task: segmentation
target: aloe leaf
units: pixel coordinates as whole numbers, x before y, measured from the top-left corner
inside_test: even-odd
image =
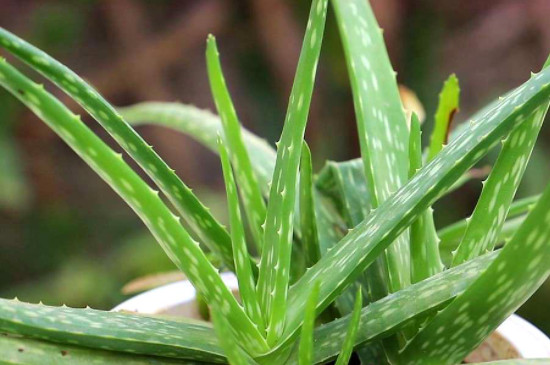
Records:
[[[321,252],[325,252],[331,246],[342,238],[345,228],[332,207],[335,206],[340,214],[349,222],[351,218],[346,215],[348,211],[356,217],[364,215],[356,222],[360,222],[368,211],[369,204],[364,204],[362,200],[369,201],[369,195],[366,189],[367,184],[361,159],[354,159],[340,163],[329,162],[319,175],[315,185],[314,195],[319,204],[315,205],[320,247]],[[189,135],[213,151],[217,153],[215,136],[222,131],[221,122],[217,116],[208,111],[199,109],[193,106],[178,103],[156,102],[146,102],[118,109],[123,117],[130,123],[136,125],[148,124],[164,126]],[[267,189],[274,168],[275,152],[266,142],[242,127],[244,143],[247,147],[255,173],[261,186]],[[347,189],[346,184],[342,184],[332,168],[339,168],[344,164],[342,176],[354,176],[349,180],[357,180],[357,185],[360,189],[355,193],[350,190],[348,194],[353,194],[354,198],[348,199],[349,205],[344,208],[340,200],[340,188]],[[452,237],[452,243],[447,238],[447,231],[442,231],[437,233],[442,237],[440,246],[445,264],[449,261],[446,247],[448,242],[454,245],[449,250],[454,250],[462,235]],[[458,188],[471,179],[478,177],[479,173],[473,173],[469,170],[444,193],[448,193]],[[377,280],[383,280],[381,275]],[[269,193],[264,190],[264,194]]]
[[[328,161],[320,172],[315,182],[315,186],[322,195],[328,198],[337,209],[338,213],[344,218],[350,229],[358,224],[371,210],[369,193],[367,189],[367,183],[361,159],[353,159],[342,162],[338,162]],[[458,189],[468,181],[485,176],[485,169],[471,169],[461,176],[443,195]],[[350,197],[346,203],[341,199],[346,195]],[[348,225],[352,222],[357,222],[351,226]]]
[[[336,365],[347,365],[351,356],[355,342],[355,338],[359,327],[361,318],[362,298],[362,294],[360,288],[357,292],[355,300],[354,308],[351,314],[347,332],[342,346],[342,349],[336,361]]]
[[[471,217],[461,242],[453,258],[452,265],[457,265],[484,252],[493,249],[503,225],[510,205],[518,188],[544,119],[549,103],[528,117],[524,123],[510,133],[509,137],[504,141],[498,158],[488,178],[484,183],[481,195]]]
[[[444,84],[439,96],[439,102],[435,117],[434,129],[430,139],[430,145],[428,151],[428,161],[432,159],[443,147],[447,142],[452,121],[455,114],[458,110],[459,106],[460,89],[458,80],[455,74],[451,74]]]
[[[368,214],[372,208],[362,161],[361,159],[355,159],[343,162],[336,162],[328,161],[320,172],[315,183],[316,188],[325,196],[331,199],[335,205],[339,213],[344,219],[348,228],[353,228],[363,220]]]
[[[0,331],[26,336],[37,339],[92,348],[148,355],[195,360],[207,360],[213,362],[225,362],[224,352],[220,347],[212,328],[194,323],[186,323],[123,313],[101,311],[90,309],[79,309],[64,307],[53,307],[42,305],[30,304],[12,300],[0,299]]]
[[[217,154],[216,136],[223,131],[219,117],[206,110],[199,109],[191,105],[169,102],[145,102],[117,109],[129,124],[138,126],[147,124],[164,126],[188,135],[207,147]],[[243,139],[248,151],[254,171],[258,179],[259,184],[264,188],[264,196],[268,194],[267,188],[273,174],[276,153],[267,142],[244,128],[241,128]],[[362,196],[368,196],[362,162],[360,158],[341,163],[350,164],[350,173],[363,180],[357,185],[365,186],[361,191]],[[453,191],[472,179],[483,176],[483,171],[469,171],[462,176],[446,193]],[[323,194],[330,196],[330,187],[321,182],[321,176],[329,169],[328,165],[340,163],[329,162],[320,174],[315,187],[323,191]],[[332,216],[332,212],[321,211],[323,218]],[[362,210],[361,206],[357,204],[352,206],[352,210]],[[325,184],[331,184],[329,177]],[[320,245],[326,250],[326,246]],[[319,204],[320,207],[326,204]]]
[[[368,305],[361,310],[361,318],[354,344],[355,346],[381,338],[385,338],[399,330],[403,329],[412,321],[417,320],[433,313],[440,309],[461,293],[497,258],[499,253],[495,252],[480,257],[455,268],[440,273],[400,291]],[[351,314],[321,326],[315,331],[315,342],[319,350],[316,354],[315,363],[322,363],[336,356],[341,347],[351,319]]]
[[[217,109],[221,118],[225,138],[232,164],[235,168],[235,173],[240,189],[242,200],[248,220],[250,224],[251,231],[256,243],[257,250],[261,252],[263,233],[261,226],[264,222],[266,214],[266,209],[256,177],[242,136],[241,127],[224,78],[215,38],[210,34],[207,41],[207,49],[206,54],[209,79],[212,92]]]
[[[468,218],[466,218],[449,225],[439,230],[438,233],[441,239],[441,244],[449,245],[447,242],[460,240],[464,234],[468,224]],[[510,208],[506,217],[508,219],[520,216],[531,211],[538,201],[541,195],[535,195],[529,197],[523,198],[513,202],[510,206]]]
[[[71,112],[40,85],[33,83],[4,60],[0,58],[0,84],[30,109],[70,146],[99,176],[111,186],[136,213],[145,224],[170,258],[179,269],[183,271],[196,288],[205,296],[210,303],[219,303],[239,338],[245,339],[252,351],[260,352],[266,349],[266,344],[258,330],[244,312],[202,250],[182,226],[178,217],[172,213],[158,196],[158,192],[150,188],[124,161],[121,155],[117,154],[82,123],[79,117]]]
[[[517,200],[511,204],[506,218],[496,242],[502,242],[503,238],[510,237],[517,229],[524,219],[524,214],[529,212],[537,202],[541,195],[537,195]],[[452,251],[456,250],[467,228],[470,218],[466,218],[445,227],[438,231],[438,235],[441,241],[439,246],[442,259],[446,265],[451,265],[452,257]]]
[[[217,149],[215,136],[223,131],[219,117],[208,111],[199,109],[193,106],[177,103],[148,102],[118,109],[124,118],[133,125],[140,125],[149,123],[167,127],[189,135],[217,154]],[[276,153],[267,142],[248,131],[242,127],[242,135],[255,173],[264,195],[268,196],[276,158]],[[333,210],[333,205],[329,202],[314,188],[314,199],[320,203],[315,206],[320,248],[322,254],[324,252],[342,237],[343,224]],[[299,216],[297,215],[294,220],[294,232],[296,236],[300,237]]]
[[[543,283],[550,274],[550,201],[550,186],[549,184],[539,201],[512,239],[502,250],[493,263],[460,295],[448,306],[434,317],[405,348],[401,355],[407,363],[425,363],[454,364],[460,361],[482,342],[490,333],[532,295],[535,290]]]
[[[261,306],[268,315],[268,326],[267,337],[268,343],[274,343],[283,331],[288,289],[293,228],[298,170],[306,125],[323,35],[326,16],[327,0],[313,0],[305,36],[297,68],[296,74],[281,138],[278,144],[277,155],[272,184],[270,191],[265,225],[264,246],[261,257],[258,284]]]
[[[305,257],[305,267],[307,268],[312,266],[319,260],[320,256],[319,240],[318,235],[316,220],[315,204],[313,190],[313,177],[311,153],[307,144],[304,141],[302,148],[302,152],[300,164],[300,217],[302,233],[301,239],[303,247],[303,253]]]
[[[319,281],[313,285],[310,291],[305,309],[304,322],[300,332],[299,353],[299,358],[298,365],[311,365],[314,351],[313,334],[316,316],[316,307],[319,291]]]
[[[200,109],[191,105],[169,102],[145,102],[117,109],[129,124],[137,126],[147,124],[164,126],[188,135],[195,139],[215,153],[218,152],[216,140],[216,136],[223,133],[223,127],[219,117],[207,110]],[[255,135],[243,127],[241,127],[242,138],[247,150],[254,172],[259,184],[263,189],[264,194],[268,195],[268,184],[272,178],[276,156],[276,151],[264,140]]]
[[[243,301],[244,308],[247,314],[258,327],[259,331],[263,333],[265,331],[265,327],[257,298],[254,277],[251,265],[251,259],[248,253],[245,238],[245,234],[239,204],[237,193],[237,189],[227,150],[223,141],[220,137],[219,142],[219,151],[223,172],[226,190],[230,221],[230,228],[233,247],[233,255],[235,258],[235,265],[239,286],[240,295]]]
[[[422,156],[421,135],[421,131],[420,122],[415,112],[411,114],[410,128],[409,141],[409,178],[413,177],[416,173],[423,165]]]
[[[75,365],[102,364],[154,365],[175,364],[198,364],[193,361],[187,361],[176,359],[142,356],[134,354],[126,354],[122,353],[97,349],[93,349],[66,344],[60,344],[9,335],[0,336],[0,353],[2,353],[2,364],[19,365],[55,365],[66,364]]]
[[[348,229],[352,229],[366,217],[371,209],[365,174],[360,158],[340,163],[330,162],[324,167],[317,180],[317,186],[320,192],[330,197],[337,206],[339,212],[344,218]],[[373,302],[387,295],[387,275],[385,263],[382,258],[377,258],[376,262],[371,265],[336,299],[335,304],[342,315],[352,312],[357,290],[362,290],[365,301]],[[373,363],[384,364],[386,356],[381,343],[370,343],[357,349],[357,353],[362,362],[367,362],[367,356]]]
[[[492,148],[497,144],[500,139],[524,121],[526,116],[545,103],[550,91],[550,71],[545,70],[529,80],[500,102],[484,116],[471,124],[469,129],[464,130],[463,134],[448,145],[431,161],[389,199],[383,203],[327,253],[291,287],[288,298],[287,311],[287,318],[284,338],[294,333],[301,323],[300,314],[303,310],[304,290],[320,277],[323,281],[318,308],[324,308],[336,298],[346,286],[371,264],[380,253],[394,240],[427,208],[464,173]]]
[[[316,222],[319,239],[319,248],[322,256],[333,246],[342,239],[347,231],[347,227],[345,222],[334,203],[333,199],[319,191],[316,183],[314,190],[315,208],[317,223]]]
[[[498,252],[494,252],[476,258],[464,264],[440,273],[421,282],[412,285],[398,292],[385,297],[362,308],[359,328],[354,342],[355,346],[376,340],[388,337],[406,326],[412,321],[430,315],[443,307],[468,287],[489,265],[498,256]],[[351,315],[348,315],[334,321],[317,327],[314,333],[314,341],[316,350],[314,354],[314,363],[325,363],[335,358],[341,350],[342,346],[350,321]],[[294,348],[291,352],[290,357],[286,356],[284,364],[296,364],[299,352]],[[279,348],[275,348],[271,353],[258,359],[276,359],[282,352]]]
[[[362,157],[369,188],[371,204],[375,208],[383,202],[407,180],[408,166],[407,144],[408,140],[408,130],[405,116],[399,95],[395,73],[391,65],[384,43],[381,30],[367,1],[359,0],[332,0],[335,11],[348,66],[353,95]],[[405,233],[388,247],[384,257],[387,265],[389,292],[394,292],[410,284],[409,248],[408,237]]]
[[[107,101],[94,89],[75,73],[42,51],[38,49],[4,29],[0,27],[0,43],[4,48],[50,80],[74,99],[104,127],[117,142],[141,167],[170,200],[181,215],[208,248],[219,255],[227,266],[233,269],[233,259],[231,255],[231,244],[229,235],[192,192],[141,137],[123,119]]]
[[[504,246],[511,238],[522,224],[526,217],[526,215],[514,218],[505,221],[499,234],[496,239],[497,245],[496,243],[495,248],[500,248]],[[440,254],[443,262],[446,267],[451,267],[452,265],[453,253],[459,245],[461,236],[460,238],[459,236],[458,241],[441,241],[440,250]]]
[[[433,209],[430,207],[417,218],[412,224],[410,228],[411,274],[411,279],[413,283],[421,281],[439,272],[443,269],[439,252],[439,239],[437,236],[433,219]],[[415,113],[411,115],[410,138],[409,145],[410,161],[409,174],[411,178],[422,165],[421,132],[420,123]]]
[[[250,365],[257,364],[239,345],[234,337],[229,324],[222,313],[221,308],[214,308],[211,312],[211,314],[216,334],[221,345],[224,348],[225,354],[231,365]]]

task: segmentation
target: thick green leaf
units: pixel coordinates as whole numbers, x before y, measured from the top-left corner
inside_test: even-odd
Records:
[[[263,231],[261,227],[265,220],[266,214],[266,209],[256,177],[251,165],[250,159],[242,136],[241,127],[224,78],[219,58],[216,42],[214,37],[210,35],[207,41],[207,49],[206,54],[209,79],[212,92],[217,109],[221,118],[225,138],[232,164],[235,168],[235,173],[247,217],[250,224],[251,232],[254,237],[257,250],[261,253]]]
[[[240,347],[232,333],[230,325],[222,314],[221,308],[214,307],[211,311],[211,314],[215,329],[219,342],[224,349],[226,357],[227,357],[231,365],[253,365],[257,363]]]
[[[199,109],[193,106],[179,103],[159,102],[146,102],[118,109],[122,116],[130,123],[134,125],[152,124],[164,126],[189,135],[217,154],[216,135],[223,132],[219,117],[208,111]],[[353,180],[357,180],[357,186],[361,188],[359,196],[362,199],[350,199],[349,211],[358,212],[362,210],[368,212],[367,205],[360,203],[364,199],[368,200],[367,184],[361,159],[356,159],[341,163],[329,162],[321,172],[315,184],[316,190],[320,190],[325,195],[331,198],[332,202],[338,206],[341,215],[343,210],[341,205],[338,201],[340,191],[330,169],[341,164],[349,164],[349,174],[353,175]],[[276,154],[266,141],[258,137],[242,127],[243,138],[259,183],[264,189],[264,196],[268,194],[267,188],[273,173]],[[331,245],[326,242],[335,242],[339,240],[337,232],[343,232],[342,224],[335,219],[335,213],[330,210],[332,204],[327,204],[325,197],[321,197],[314,191],[319,204],[316,204],[317,216],[322,225],[318,224],[320,238],[321,251],[325,252]],[[479,173],[467,172],[446,192],[450,192],[473,178],[478,177]]]
[[[166,358],[141,356],[140,355],[93,349],[66,344],[60,344],[20,337],[4,335],[0,337],[0,352],[2,356],[0,363],[14,365],[60,365],[64,364],[75,365],[104,364],[152,365],[177,364],[182,364],[189,365],[194,364],[201,365],[197,362]]]
[[[458,245],[466,230],[468,223],[468,217],[445,227],[437,232],[441,239],[441,246],[454,250]],[[521,199],[520,199],[512,203],[506,217],[507,219],[514,218],[529,212],[535,205],[540,197],[540,195],[536,195]]]
[[[506,216],[519,185],[533,149],[549,105],[547,101],[545,106],[534,113],[520,126],[512,132],[504,142],[498,158],[488,178],[484,183],[481,195],[471,217],[461,242],[453,258],[452,265],[457,265],[482,253],[493,249],[504,223]]]
[[[137,126],[147,124],[164,126],[189,135],[214,152],[218,152],[216,141],[216,135],[223,134],[223,127],[219,117],[206,110],[199,109],[194,106],[179,103],[163,102],[145,102],[117,109],[130,124]],[[265,196],[267,196],[269,183],[272,179],[276,156],[276,151],[264,140],[245,129],[241,127],[243,141],[247,148],[252,167]]]
[[[369,213],[371,208],[364,170],[360,159],[337,163],[329,161],[321,172],[316,182],[316,186],[321,193],[330,198],[345,221],[347,230],[354,229]],[[353,309],[355,294],[360,286],[362,288],[366,301],[375,301],[387,295],[387,275],[383,260],[379,259],[376,265],[371,265],[364,274],[339,297],[336,304],[342,314],[350,313]]]
[[[439,272],[443,269],[439,252],[439,239],[436,232],[433,217],[433,209],[430,207],[417,218],[412,224],[410,228],[411,262],[411,279],[413,283],[421,281]],[[410,177],[414,176],[417,170],[422,167],[422,160],[421,137],[420,123],[415,113],[411,115],[410,139],[409,144],[410,162],[409,173]]]
[[[522,224],[526,217],[525,215],[522,216],[506,220],[503,225],[499,235],[498,235],[496,240],[497,244],[495,247],[499,248],[503,246],[506,242],[510,240],[513,235]],[[440,251],[441,257],[443,262],[446,267],[451,267],[453,257],[453,253],[457,248],[459,243],[462,236],[460,236],[455,240],[445,241],[441,241],[440,247]],[[466,228],[466,224],[465,223],[462,232],[464,232]],[[458,223],[466,222],[464,221]]]
[[[526,217],[524,213],[530,212],[540,197],[539,195],[521,199],[511,204],[510,209],[501,230],[496,240],[498,248],[498,243],[502,244],[511,238],[523,222]],[[451,266],[453,257],[453,253],[458,247],[468,225],[470,218],[466,218],[441,229],[438,233],[441,239],[439,248],[442,260],[446,266]]]
[[[227,151],[222,139],[220,137],[219,142],[219,153],[222,165],[227,197],[230,221],[231,235],[233,247],[233,255],[235,259],[235,265],[239,286],[239,292],[242,299],[245,311],[255,324],[257,325],[260,332],[264,333],[265,327],[257,298],[254,275],[252,270],[250,254],[248,254],[244,230],[237,193],[237,189]]]
[[[361,289],[359,289],[356,295],[354,307],[350,318],[347,332],[342,347],[342,349],[336,361],[336,365],[347,365],[351,356],[354,346],[355,342],[355,338],[360,324],[361,316],[362,300],[362,296]]]
[[[318,175],[315,185],[317,194],[315,199],[321,203],[316,205],[319,220],[318,227],[319,231],[321,252],[325,252],[343,237],[347,230],[353,228],[364,219],[370,210],[369,194],[366,188],[367,184],[361,159],[355,159],[343,162],[328,162]],[[385,266],[380,258],[365,271],[365,280],[371,280],[370,284],[365,284],[363,289],[369,300],[377,300],[385,295],[387,274],[384,274]],[[465,221],[457,223],[457,227],[448,227],[436,233],[443,236],[439,246],[443,262],[449,267],[451,258],[451,251],[456,249],[465,229]],[[443,195],[449,192],[474,178],[478,178],[483,171],[471,169],[455,182]],[[346,302],[344,313],[350,312],[353,305],[353,295],[357,288],[351,288],[341,295],[339,300],[344,298]],[[506,222],[503,234],[509,234],[509,230],[514,228]],[[340,223],[340,215],[345,224]],[[516,209],[513,204],[511,210]],[[381,281],[378,285],[375,281]]]
[[[316,316],[316,304],[318,299],[319,289],[319,281],[313,285],[310,291],[307,303],[305,308],[304,323],[301,329],[299,347],[299,359],[298,361],[299,365],[311,365],[313,360],[314,347],[313,338],[313,334]]]
[[[74,99],[102,125],[117,142],[140,166],[170,200],[182,216],[206,245],[220,256],[228,267],[233,268],[233,259],[231,255],[231,244],[229,235],[192,192],[141,137],[135,132],[103,97],[80,77],[72,71],[45,53],[4,29],[0,27],[0,44],[7,50],[49,79]]]
[[[335,162],[329,161],[320,172],[315,183],[317,189],[325,196],[331,199],[336,207],[339,213],[344,219],[348,228],[353,228],[363,220],[368,214],[372,208],[370,201],[370,195],[367,187],[367,183],[361,159],[354,159],[343,162]]]
[[[411,364],[435,363],[440,364],[455,364],[459,362],[481,343],[501,323],[532,295],[535,290],[543,283],[550,274],[550,186],[549,184],[540,200],[511,240],[502,250],[493,263],[469,287],[448,306],[431,320],[409,344],[401,354],[404,363]],[[537,125],[531,119],[531,125]]]
[[[488,266],[497,256],[495,252],[471,261],[453,269],[438,274],[412,286],[382,299],[363,308],[361,312],[361,319],[355,342],[355,346],[379,338],[384,338],[407,326],[409,322],[435,312],[466,289]],[[315,341],[319,350],[316,354],[315,363],[323,362],[336,356],[344,339],[352,316],[348,315],[340,319],[321,326],[315,333]]]
[[[380,29],[368,1],[358,0],[333,0],[332,4],[334,8],[346,57],[354,101],[362,161],[369,191],[370,208],[376,208],[407,180],[408,168],[408,131],[406,119],[400,97],[395,73],[391,65]],[[357,285],[366,284],[368,288],[366,292],[374,300],[373,293],[381,297],[390,292],[396,292],[410,284],[410,258],[408,234],[404,233],[382,253],[381,258],[372,264],[366,276],[366,280],[361,280]]]
[[[327,0],[313,0],[305,36],[297,68],[286,117],[280,140],[278,144],[277,157],[269,196],[267,214],[265,225],[264,246],[260,263],[258,283],[258,289],[262,308],[268,316],[268,326],[267,337],[268,343],[272,344],[277,341],[283,330],[287,302],[293,229],[293,222],[295,210],[296,189],[302,144],[306,126],[323,35],[327,8]]]
[[[210,112],[192,106],[176,103],[149,102],[119,109],[124,118],[133,124],[140,125],[148,123],[165,126],[189,135],[216,153],[217,151],[215,136],[222,131],[221,120]],[[275,163],[276,153],[265,140],[261,139],[242,127],[243,139],[248,151],[254,171],[265,196],[269,194],[269,188]],[[345,231],[345,226],[336,213],[332,204],[314,188],[314,195],[317,224],[321,254],[325,252],[331,246],[342,238]],[[299,214],[294,217],[294,234],[300,237]],[[364,175],[360,159],[356,160],[360,166],[361,174]]]
[[[367,184],[362,162],[359,158],[354,160],[339,163],[329,162],[322,170],[317,181],[317,186],[320,191],[331,198],[346,222],[348,229],[352,229],[366,217],[371,209]],[[363,294],[365,302],[373,302],[387,295],[387,279],[386,266],[383,258],[379,258],[363,272],[356,281],[351,284],[335,301],[336,306],[342,315],[348,314],[353,310],[356,292],[360,289]],[[367,364],[367,359],[377,364],[384,365],[386,356],[382,344],[373,342],[360,347],[357,352],[362,362]]]
[[[319,240],[317,228],[315,205],[315,198],[313,192],[313,177],[311,153],[305,141],[303,144],[300,165],[300,217],[302,232],[301,242],[303,255],[305,259],[305,267],[309,268],[319,260],[320,256]]]
[[[368,305],[361,310],[361,319],[356,338],[354,342],[356,346],[373,340],[387,337],[406,326],[411,321],[434,313],[466,289],[489,265],[497,256],[499,252],[493,252],[441,273]],[[324,363],[336,357],[340,351],[348,328],[351,314],[342,318],[320,326],[316,328],[314,336],[315,349],[314,356],[314,363]],[[283,347],[274,350],[264,357],[273,360],[280,356],[286,360],[287,356]],[[278,363],[293,364],[297,362],[298,352],[294,347],[287,362],[281,361]]]
[[[361,0],[333,0],[332,3],[335,10],[348,66],[353,94],[362,157],[370,195],[371,206],[375,208],[383,202],[407,180],[408,168],[408,131],[406,119],[400,99],[395,74],[386,51],[381,30],[367,1]],[[408,235],[404,234],[388,247],[384,255],[387,267],[389,292],[394,292],[410,284],[409,251]]]
[[[207,299],[209,303],[218,303],[223,309],[237,336],[247,343],[252,351],[260,352],[266,350],[266,343],[257,329],[244,312],[224,283],[218,273],[199,246],[181,225],[178,217],[173,214],[159,197],[157,191],[151,189],[124,161],[121,155],[117,154],[82,123],[79,117],[71,112],[40,85],[33,83],[4,60],[0,58],[0,84],[27,106],[55,132],[95,171],[117,192],[142,220],[177,267],[182,270],[193,284]]]
[[[321,194],[331,200],[331,204],[337,208],[337,213],[342,216],[347,223],[349,228],[353,227],[363,220],[366,215],[370,212],[370,201],[366,178],[364,174],[363,164],[361,159],[353,159],[342,162],[338,162],[328,161],[320,172],[315,182],[315,186]],[[459,178],[443,195],[453,191],[459,188],[468,181],[486,176],[485,169],[471,169]],[[349,197],[346,202],[344,198],[345,196]]]
[[[37,339],[98,349],[193,360],[206,360],[212,362],[225,362],[224,353],[220,347],[212,328],[194,323],[186,323],[123,313],[107,312],[90,309],[77,309],[65,307],[54,307],[24,303],[12,300],[0,299],[0,331],[31,337]]]
[[[511,218],[528,213],[529,213],[536,204],[540,198],[540,195],[532,196],[520,199],[512,203],[508,212],[507,218]]]
[[[439,96],[439,102],[435,117],[434,129],[430,139],[430,145],[428,151],[428,161],[432,159],[444,146],[447,142],[451,126],[452,120],[459,107],[460,88],[458,80],[455,74],[451,74],[444,84]]]
[[[545,103],[550,91],[550,71],[544,70],[503,99],[493,109],[476,121],[458,138],[445,147],[436,157],[425,166],[404,186],[389,199],[383,203],[341,241],[336,247],[329,251],[290,289],[289,294],[285,338],[293,334],[300,325],[304,300],[304,290],[316,280],[322,280],[319,307],[324,308],[336,298],[346,286],[371,264],[379,254],[409,226],[423,210],[427,208],[464,173],[503,138],[508,133],[523,122],[526,116]]]

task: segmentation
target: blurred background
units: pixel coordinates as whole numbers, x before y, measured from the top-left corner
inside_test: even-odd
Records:
[[[217,36],[227,81],[243,125],[274,143],[280,132],[309,8],[309,1],[273,0],[192,0],[168,1],[121,0],[1,0],[0,5],[0,25],[40,47],[90,81],[114,105],[126,105],[145,100],[179,101],[214,110],[208,85],[204,56],[206,35],[211,32]],[[75,154],[41,122],[5,91],[0,91],[0,296],[47,303],[108,309],[125,298],[121,291],[124,284],[138,276],[175,269],[135,215]],[[399,82],[415,92],[426,111],[426,130],[431,130],[439,90],[450,73],[456,73],[461,83],[461,107],[454,123],[466,120],[477,108],[526,80],[530,72],[539,70],[550,50],[550,29],[546,21],[550,11],[549,0],[438,1],[434,0],[370,0],[383,31]],[[360,156],[349,82],[333,12],[329,11],[326,35],[306,138],[312,149],[317,171],[327,159],[339,161]],[[218,158],[187,137],[162,128],[140,127],[139,132],[197,193],[222,221],[225,217],[225,197]],[[540,192],[549,180],[550,126],[544,127],[518,195],[524,196]],[[467,185],[436,206],[436,221],[439,227],[470,214],[482,185],[477,180]],[[550,334],[550,283],[546,283],[519,312]],[[83,113],[54,87],[47,87],[77,112]],[[101,137],[108,137],[88,116],[83,118]],[[484,162],[491,163],[495,153]],[[32,72],[32,78],[44,82]]]

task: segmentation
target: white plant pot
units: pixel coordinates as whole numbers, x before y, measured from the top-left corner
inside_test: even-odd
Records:
[[[494,360],[494,356],[505,358],[550,358],[550,339],[536,327],[517,315],[514,314],[497,328],[496,333],[469,358],[473,361]],[[158,314],[182,316],[199,319],[198,309],[195,300],[196,291],[189,281],[184,280],[156,288],[138,295],[125,301],[114,308],[113,311],[126,311],[147,314]],[[223,280],[231,291],[238,292],[238,283],[234,274],[226,272],[221,274]]]
[[[142,293],[123,302],[111,310],[116,311],[126,311],[147,314],[156,314],[175,315],[187,317],[195,319],[201,319],[198,310],[195,300],[196,296],[196,290],[188,280],[182,280],[153,289]],[[231,291],[236,292],[238,289],[238,282],[236,276],[230,272],[221,273],[222,279]]]

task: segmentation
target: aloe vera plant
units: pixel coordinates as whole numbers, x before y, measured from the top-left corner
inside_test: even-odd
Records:
[[[188,105],[156,102],[115,109],[95,89],[55,59],[0,27],[0,45],[74,98],[152,178],[153,189],[116,153],[41,85],[32,81],[4,59],[0,59],[0,85],[23,103],[67,143],[137,214],[177,267],[182,270],[211,310],[213,325],[158,317],[24,303],[0,298],[0,348],[7,363],[45,364],[116,363],[142,364],[205,363],[258,364],[319,364],[334,360],[339,365],[348,363],[354,351],[363,364],[458,364],[531,295],[550,274],[550,184],[541,195],[513,202],[550,102],[550,69],[546,68],[486,107],[450,134],[450,125],[459,103],[458,79],[453,74],[443,87],[430,145],[423,151],[420,137],[422,128],[414,113],[404,113],[397,89],[396,78],[385,49],[382,33],[366,0],[332,0],[348,66],[357,119],[361,158],[343,162],[329,162],[316,176],[312,170],[312,154],[304,138],[329,1],[313,0],[281,137],[274,148],[241,126],[224,77],[214,37],[208,36],[206,56],[211,89],[219,116]],[[219,154],[226,187],[230,226],[224,227],[132,127],[144,123],[160,124],[188,134]],[[435,230],[433,203],[471,177],[469,170],[502,140],[502,147],[471,218]],[[219,270],[233,270],[238,278],[241,301],[236,299],[222,281]],[[508,364],[548,363],[544,360],[519,360]],[[169,206],[160,198],[160,192],[173,204]],[[211,261],[207,250],[218,258]]]

